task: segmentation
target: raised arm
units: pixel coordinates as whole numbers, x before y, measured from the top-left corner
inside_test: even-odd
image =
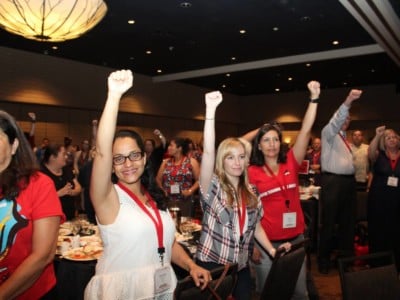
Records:
[[[303,160],[305,156],[310,138],[312,126],[313,126],[316,116],[318,103],[320,94],[320,83],[316,81],[311,81],[307,84],[310,94],[310,101],[307,110],[303,119],[301,129],[298,135],[295,143],[293,147],[293,152],[297,162],[300,164]]]
[[[371,162],[374,163],[379,153],[379,143],[386,129],[386,126],[380,126],[376,128],[376,134],[372,140],[369,146],[368,151],[368,156]]]
[[[28,112],[28,115],[31,121],[31,126],[29,134],[30,138],[31,137],[35,135],[35,129],[36,125],[35,127],[36,121],[36,114],[33,112]]]
[[[118,201],[116,193],[112,187],[111,177],[112,171],[112,148],[113,140],[116,128],[118,110],[121,97],[132,85],[133,81],[133,76],[131,70],[122,70],[111,73],[108,79],[108,95],[104,109],[98,125],[98,131],[96,139],[96,155],[94,159],[93,166],[90,189],[91,199],[97,215],[101,223],[108,223],[113,217],[116,207],[118,210]],[[112,191],[115,194],[111,195]]]
[[[96,141],[98,129],[98,121],[99,120],[96,119],[92,120],[92,138],[91,142],[92,148],[96,143]]]
[[[222,101],[222,95],[219,91],[215,91],[206,94],[205,97],[206,110],[203,137],[204,135],[203,151],[202,162],[200,168],[200,185],[204,192],[208,191],[208,190],[214,170],[215,156],[215,113],[218,106]]]
[[[158,136],[162,145],[163,149],[167,148],[166,147],[167,141],[165,137],[159,129],[156,129],[152,132],[157,136]]]
[[[350,91],[350,92],[343,103],[335,113],[328,123],[323,129],[321,135],[325,137],[327,141],[332,141],[334,137],[338,134],[341,129],[343,125],[349,117],[349,110],[353,102],[361,97],[362,91],[354,89]]]

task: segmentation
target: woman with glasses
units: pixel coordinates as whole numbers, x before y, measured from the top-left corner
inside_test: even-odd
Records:
[[[395,258],[398,272],[400,272],[400,181],[400,142],[399,135],[392,129],[387,129],[386,126],[380,126],[376,128],[376,134],[369,146],[368,152],[372,165],[373,175],[368,197],[368,228],[369,250],[372,253],[382,251],[393,251]]]
[[[104,245],[104,251],[96,266],[96,273],[89,283],[85,291],[85,299],[173,299],[173,294],[177,281],[170,262],[175,263],[188,271],[197,285],[204,289],[210,279],[210,273],[196,265],[179,244],[175,241],[175,225],[166,207],[166,200],[163,192],[156,184],[153,176],[146,165],[143,140],[136,131],[126,130],[119,131],[115,135],[117,117],[120,99],[125,92],[132,86],[133,76],[130,70],[122,70],[111,73],[108,79],[108,97],[99,123],[96,144],[96,155],[93,162],[93,171],[91,181],[91,197],[95,210],[100,232]],[[111,182],[112,176],[115,183]]]
[[[303,233],[305,228],[304,219],[299,196],[299,189],[298,170],[306,154],[312,127],[316,116],[318,100],[320,93],[320,84],[314,80],[308,83],[310,93],[310,100],[297,138],[292,148],[288,152],[282,141],[282,129],[278,123],[265,124],[259,130],[253,142],[251,164],[248,170],[250,183],[255,185],[260,195],[264,210],[264,214],[261,220],[261,224],[274,247],[284,242],[294,243],[303,239]],[[261,292],[272,263],[270,255],[260,248],[255,247],[252,260],[255,262],[257,291]],[[303,265],[293,299],[308,299],[306,285],[305,263]]]

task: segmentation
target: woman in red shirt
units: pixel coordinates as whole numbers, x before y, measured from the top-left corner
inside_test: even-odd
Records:
[[[318,99],[320,92],[320,84],[314,80],[308,83],[310,93],[310,102],[304,118],[301,129],[293,146],[287,153],[282,144],[282,128],[276,123],[262,125],[253,142],[251,165],[248,170],[250,183],[255,185],[260,195],[264,210],[264,214],[261,220],[261,224],[274,247],[286,242],[293,243],[303,239],[304,225],[304,218],[300,204],[298,184],[298,173],[299,167],[305,156],[310,136],[312,126],[316,116]],[[272,263],[270,256],[263,250],[255,247],[253,258],[257,275],[256,280],[258,293],[262,289]],[[306,287],[305,267],[303,266],[294,295],[296,299],[308,299]]]
[[[61,205],[52,181],[45,175],[39,172],[34,154],[23,133],[16,123],[13,117],[4,111],[0,111],[0,203],[1,237],[0,252],[0,299],[52,299],[48,292],[55,286],[56,280],[52,263],[54,258],[60,221],[65,219],[61,209]]]

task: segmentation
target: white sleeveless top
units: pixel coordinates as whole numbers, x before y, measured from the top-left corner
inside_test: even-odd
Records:
[[[112,299],[129,300],[136,299],[173,299],[173,293],[177,282],[175,274],[171,266],[171,251],[175,236],[175,225],[168,211],[160,211],[161,216],[164,227],[164,266],[169,266],[172,280],[170,289],[160,295],[154,295],[154,274],[156,269],[161,266],[158,251],[158,242],[156,228],[152,221],[125,191],[116,185],[114,185],[120,201],[120,209],[114,223],[107,225],[98,224],[104,247],[103,255],[98,261],[95,274],[86,287],[84,300]],[[153,210],[148,209],[154,214]]]

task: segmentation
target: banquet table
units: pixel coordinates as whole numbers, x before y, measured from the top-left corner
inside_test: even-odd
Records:
[[[73,261],[58,257],[55,257],[54,263],[56,274],[57,281],[56,288],[57,296],[57,300],[79,300],[83,299],[84,291],[87,284],[95,273],[96,260],[90,261]]]
[[[56,285],[57,300],[79,300],[83,299],[84,293],[86,286],[94,274],[97,260],[79,260],[67,259],[60,255],[55,255],[54,264],[57,282]],[[194,224],[196,231],[192,233],[193,237],[189,239],[183,238],[181,234],[177,233],[176,236],[178,242],[182,245],[189,255],[194,256],[195,247],[200,235],[198,220],[196,224]],[[177,278],[180,279],[188,275],[188,272],[173,264],[172,264]]]

